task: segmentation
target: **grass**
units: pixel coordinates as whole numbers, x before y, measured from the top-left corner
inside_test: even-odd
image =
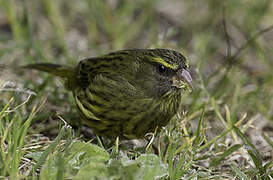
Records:
[[[76,2],[71,0],[64,1],[42,0],[36,1],[0,0],[0,135],[0,177],[4,179],[111,179],[273,179],[272,151],[273,147],[272,131],[273,111],[273,94],[272,23],[273,5],[270,0],[252,1],[231,0],[227,2],[213,1],[178,1],[148,0],[132,1],[80,0]],[[181,111],[174,119],[155,136],[147,147],[132,147],[126,144],[122,146],[117,138],[116,144],[110,147],[104,147],[96,137],[88,139],[88,130],[71,128],[78,124],[78,117],[72,96],[63,86],[62,81],[47,74],[21,70],[19,66],[37,62],[47,62],[74,65],[81,59],[124,48],[154,48],[152,47],[173,48],[186,55],[195,74],[194,91],[184,99]]]

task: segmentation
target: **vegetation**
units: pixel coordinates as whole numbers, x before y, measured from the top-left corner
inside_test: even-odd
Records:
[[[77,0],[0,0],[0,177],[5,179],[106,179],[225,179],[273,179],[272,151],[273,147],[273,70],[273,40],[273,3],[269,0],[231,0],[227,1],[145,0],[134,1],[130,0]],[[157,48],[155,47],[175,49],[186,55],[195,75],[193,92],[185,98],[181,112],[156,136],[151,135],[146,138],[150,141],[146,147],[133,145],[116,140],[115,144],[108,147],[96,137],[91,136],[88,127],[77,128],[79,122],[73,97],[64,87],[61,80],[46,74],[21,69],[20,67],[30,63],[45,62],[74,65],[83,58],[101,55],[115,50],[133,48]]]

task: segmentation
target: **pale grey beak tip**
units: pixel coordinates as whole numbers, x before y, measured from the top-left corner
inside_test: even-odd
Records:
[[[192,78],[188,70],[183,69],[181,74],[180,75],[183,80],[188,83],[191,88],[192,89],[193,89],[193,85]]]

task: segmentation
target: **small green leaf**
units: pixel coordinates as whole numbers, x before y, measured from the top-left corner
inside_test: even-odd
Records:
[[[161,163],[159,157],[155,155],[151,154],[144,154],[135,160],[131,160],[126,157],[122,157],[121,159],[112,159],[106,164],[92,164],[94,165],[89,164],[82,168],[79,172],[75,179],[125,179],[123,180],[130,179],[134,180],[142,179],[146,180],[162,178],[167,175],[167,169],[165,165]]]

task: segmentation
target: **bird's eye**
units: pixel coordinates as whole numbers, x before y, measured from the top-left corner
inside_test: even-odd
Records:
[[[163,74],[164,72],[165,74],[167,70],[165,66],[161,65],[158,66],[158,71]]]

